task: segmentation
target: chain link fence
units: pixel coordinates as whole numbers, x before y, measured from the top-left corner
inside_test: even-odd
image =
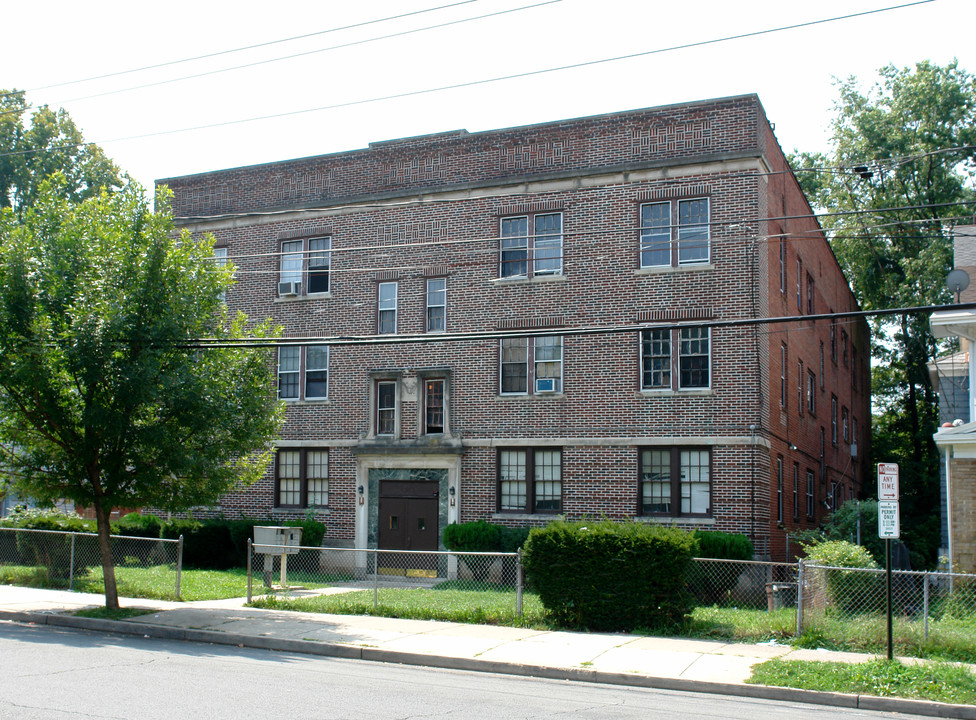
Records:
[[[891,595],[894,634],[905,644],[916,644],[933,640],[942,644],[957,645],[961,641],[976,645],[976,575],[897,570],[892,572]],[[845,624],[849,631],[864,637],[882,636],[886,633],[887,611],[887,583],[885,570],[879,569],[832,567],[803,562],[797,629],[797,633],[812,632],[828,633],[838,624]]]
[[[97,534],[27,529],[0,528],[0,582],[37,587],[64,589],[88,592],[104,592],[101,558]],[[178,540],[112,535],[110,541],[119,596],[156,597],[162,599],[179,599],[182,570],[182,535]]]
[[[522,569],[518,553],[490,553],[330,548],[317,548],[249,543],[248,562],[248,603],[257,595],[274,595],[293,598],[347,592],[371,593],[373,608],[396,598],[398,594],[411,589],[451,592],[461,599],[465,594],[475,598],[479,592],[508,596],[517,612],[521,614],[523,588]]]
[[[697,558],[692,560],[688,573],[688,585],[697,605],[729,607],[772,611],[796,605],[797,564]]]

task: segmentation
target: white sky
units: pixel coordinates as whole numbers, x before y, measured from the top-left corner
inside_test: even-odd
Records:
[[[89,140],[99,143],[120,166],[148,188],[155,179],[360,148],[371,142],[464,128],[472,132],[752,92],[758,94],[785,150],[825,150],[836,91],[833,78],[853,76],[871,84],[882,65],[908,66],[927,59],[943,65],[958,57],[961,67],[976,74],[976,0],[941,0],[813,26],[470,87],[188,132],[171,132],[185,128],[298,111],[650,51],[895,6],[899,0],[701,0],[677,4],[648,0],[558,0],[497,16],[252,67],[91,98],[86,96],[354,42],[545,2],[541,0],[476,0],[441,10],[154,70],[44,89],[50,85],[312,33],[459,2],[455,0],[267,1],[182,0],[154,3],[127,0],[7,2],[0,13],[4,29],[0,52],[0,88],[27,89],[29,102],[66,108]]]

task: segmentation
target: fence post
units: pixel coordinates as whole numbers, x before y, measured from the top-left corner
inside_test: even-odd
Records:
[[[518,547],[516,561],[516,588],[517,592],[516,596],[517,612],[517,617],[522,617],[523,613],[523,578],[522,555],[522,549]]]
[[[378,607],[378,550],[374,548],[373,553],[374,575],[374,611],[376,611]]]
[[[929,635],[929,614],[930,592],[930,573],[925,572],[923,576],[923,603],[924,625],[924,638],[927,642]]]
[[[248,536],[247,543],[247,602],[249,605],[252,601],[252,539]]]
[[[796,595],[797,599],[796,616],[796,636],[802,635],[803,629],[803,598],[804,576],[804,558],[798,559],[797,580],[797,591]]]
[[[75,534],[70,532],[70,542],[69,565],[69,574],[68,591],[72,590],[73,582],[74,559],[75,553]]]
[[[176,598],[179,599],[181,591],[181,578],[184,536],[181,533],[178,538],[177,545],[176,576]]]

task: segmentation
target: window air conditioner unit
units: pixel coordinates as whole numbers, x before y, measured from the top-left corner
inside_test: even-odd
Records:
[[[300,292],[301,286],[301,282],[278,282],[278,293],[279,297],[297,296]]]
[[[555,392],[555,378],[538,378],[536,381],[536,393],[551,393]]]
[[[858,456],[858,447],[856,442],[855,442],[851,444],[850,449],[851,453],[851,457],[856,459]]]

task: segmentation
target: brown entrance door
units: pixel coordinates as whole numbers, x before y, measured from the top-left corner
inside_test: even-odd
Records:
[[[379,528],[378,539],[379,549],[422,551],[436,551],[438,547],[438,521],[439,503],[437,482],[405,480],[382,480],[379,489]],[[379,567],[380,573],[414,576],[436,576],[436,556],[393,553],[380,553]]]

